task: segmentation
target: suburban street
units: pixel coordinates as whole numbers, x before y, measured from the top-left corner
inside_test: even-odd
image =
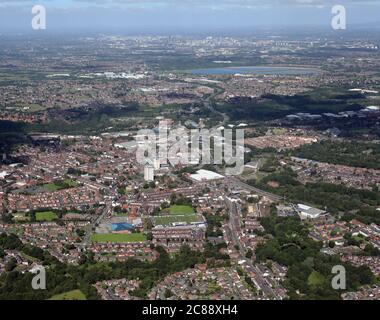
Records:
[[[238,247],[240,256],[239,258],[240,264],[249,276],[253,275],[252,280],[255,283],[256,287],[260,289],[266,297],[278,297],[265,278],[260,270],[253,264],[251,259],[245,258],[246,251],[241,243],[240,239],[241,229],[241,209],[240,204],[236,201],[231,200],[231,199],[227,197],[225,198],[228,208],[229,206],[229,228],[231,232],[232,240],[232,247]]]

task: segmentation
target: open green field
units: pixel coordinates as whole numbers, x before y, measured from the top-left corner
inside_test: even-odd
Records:
[[[31,112],[36,112],[41,111],[45,109],[44,107],[38,104],[26,104],[22,107],[29,109],[26,111]]]
[[[45,184],[42,186],[44,190],[48,192],[52,192],[61,190],[73,187],[76,187],[77,185],[76,181],[69,179],[67,179],[61,182],[53,182]]]
[[[170,214],[177,215],[193,214],[195,213],[193,208],[191,206],[183,205],[172,205],[169,209]]]
[[[129,234],[93,234],[91,237],[91,241],[94,242],[106,243],[107,242],[121,243],[132,242],[143,242],[147,240],[146,236],[144,234],[140,233],[133,233]]]
[[[74,180],[70,179],[66,179],[65,178],[64,183],[70,186],[71,187],[75,187],[79,184]]]
[[[307,282],[309,286],[317,286],[322,285],[324,284],[326,280],[324,276],[318,272],[314,271],[309,275]]]
[[[48,211],[44,212],[36,212],[36,220],[39,221],[52,221],[58,218],[57,214],[51,211]]]
[[[50,183],[43,185],[43,189],[48,192],[52,192],[57,191],[61,189],[61,187],[60,187],[54,183]]]
[[[50,298],[49,300],[87,300],[85,295],[79,290],[74,290],[60,294],[55,295]]]

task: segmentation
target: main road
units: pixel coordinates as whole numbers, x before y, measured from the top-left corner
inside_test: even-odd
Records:
[[[242,188],[255,193],[259,195],[264,196],[276,202],[282,200],[283,198],[282,197],[266,191],[259,189],[248,184],[235,177],[231,176],[227,176],[224,181],[227,182],[228,186],[233,186],[237,187]]]
[[[255,275],[252,278],[252,280],[256,286],[261,289],[264,294],[267,298],[272,297],[276,298],[280,298],[272,288],[259,269],[253,264],[251,259],[246,258],[246,251],[240,240],[241,230],[241,209],[240,204],[236,201],[234,201],[227,197],[224,198],[229,209],[229,224],[228,226],[230,230],[232,239],[232,243],[234,247],[238,248],[239,258],[239,262],[244,262],[245,271]]]
[[[112,212],[112,203],[110,202],[106,202],[101,214],[95,218],[91,224],[87,228],[86,233],[83,239],[81,244],[85,245],[90,243],[90,238],[93,233],[93,229],[106,217],[108,213]]]

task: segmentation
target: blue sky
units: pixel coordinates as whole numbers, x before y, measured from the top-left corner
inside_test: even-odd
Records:
[[[177,30],[183,29],[199,30],[264,26],[319,26],[328,28],[331,20],[331,9],[333,5],[340,4],[346,6],[348,18],[347,23],[348,28],[363,24],[374,24],[380,21],[380,0],[40,0],[0,0],[0,32],[26,30],[30,29],[31,7],[35,4],[44,4],[47,10],[47,25],[50,30],[79,30],[83,29],[96,30],[116,29],[122,31],[154,30],[167,29]]]

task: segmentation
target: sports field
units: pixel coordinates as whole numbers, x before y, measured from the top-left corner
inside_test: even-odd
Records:
[[[194,209],[190,206],[186,205],[173,205],[168,208],[164,210],[157,216],[152,218],[154,225],[169,225],[173,223],[185,222],[188,223],[194,222],[198,222],[202,221],[201,217],[195,213]]]
[[[60,294],[55,295],[48,300],[87,300],[85,295],[79,290],[74,290]]]
[[[36,220],[39,221],[52,221],[58,218],[57,214],[51,211],[48,211],[44,212],[36,212]]]
[[[94,242],[106,243],[109,242],[117,243],[136,242],[143,242],[147,240],[145,235],[141,233],[132,233],[130,234],[93,234],[91,237],[91,241]]]
[[[162,216],[158,216],[153,218],[154,220],[154,224],[157,225],[168,225],[172,223],[179,222],[184,222],[189,223],[194,222],[201,221],[199,216],[195,214],[189,214],[187,215],[178,215]]]

